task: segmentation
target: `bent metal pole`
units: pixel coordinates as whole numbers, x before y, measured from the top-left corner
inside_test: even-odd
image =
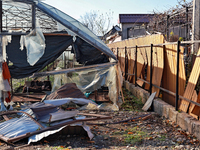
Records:
[[[2,66],[3,62],[3,51],[2,47],[3,47],[2,39],[2,35],[0,35],[0,72],[1,74],[3,70]],[[0,0],[0,34],[2,31],[2,1]],[[3,95],[3,91],[1,89],[0,91],[0,97],[1,105],[5,104],[4,103]],[[5,106],[1,106],[1,107],[0,111],[4,111],[5,110]],[[3,79],[3,74],[1,75],[2,77],[2,81]]]

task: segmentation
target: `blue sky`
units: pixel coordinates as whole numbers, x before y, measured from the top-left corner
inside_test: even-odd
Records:
[[[169,8],[174,7],[178,4],[177,0],[44,0],[44,2],[53,6],[61,10],[74,18],[78,20],[82,14],[83,15],[85,12],[89,12],[92,10],[98,10],[102,13],[109,12],[110,9],[113,13],[113,25],[116,25],[118,22],[118,18],[119,14],[126,13],[153,13],[153,9],[157,12],[163,12],[164,10],[168,10]]]

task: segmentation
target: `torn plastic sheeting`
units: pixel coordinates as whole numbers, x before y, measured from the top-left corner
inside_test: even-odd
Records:
[[[49,104],[55,105],[56,106],[60,106],[65,104],[68,103],[72,102],[77,104],[84,105],[88,105],[86,104],[91,103],[97,106],[98,106],[96,103],[90,100],[85,99],[81,98],[62,98],[64,99],[59,99],[49,100],[45,100],[44,103]]]
[[[7,58],[6,47],[8,44],[9,43],[11,43],[12,37],[13,36],[9,35],[7,36],[3,36],[2,39],[2,46],[3,44],[2,48],[3,52],[3,58],[5,62]]]
[[[54,77],[54,81],[53,86],[51,91],[52,93],[61,87],[61,83],[62,77],[64,75],[61,74],[56,75]],[[60,69],[62,68],[58,67],[54,70],[62,70]]]
[[[61,31],[66,30],[68,34],[75,37],[77,35],[75,33],[68,29],[64,26],[58,22],[57,23],[57,27],[58,31]]]
[[[107,75],[110,69],[110,66],[106,66],[108,67],[100,68],[93,68],[82,71],[76,72],[76,76],[68,77],[68,83],[76,83],[77,87],[83,92],[85,93],[85,92],[89,93],[101,88],[102,85],[103,87],[106,83],[106,81]]]
[[[66,127],[69,126],[67,125],[65,126],[60,128],[56,130],[47,131],[36,135],[34,135],[30,137],[29,136],[28,144],[30,144],[32,142],[37,142],[39,141],[45,137],[46,137],[50,135],[54,134],[60,131]],[[95,136],[92,134],[90,129],[89,126],[85,125],[85,123],[82,125],[82,122],[81,124],[79,123],[70,125],[71,126],[82,126],[84,129],[87,133],[89,138],[90,138],[90,140]]]
[[[106,110],[109,111],[107,110],[119,111],[119,107],[115,104],[106,103],[102,103],[102,104],[98,106],[98,109],[102,110]]]
[[[43,34],[42,31],[39,26],[39,22],[37,20],[36,24],[36,28],[27,35],[24,37],[25,36],[21,36],[20,42],[21,48],[19,49],[23,50],[24,44],[27,50],[27,60],[32,67],[42,56],[43,56],[46,45],[45,44],[45,39]]]
[[[85,66],[104,63],[110,62],[109,61],[108,57],[96,48],[88,43],[86,42],[82,39],[78,37],[76,37],[76,39],[72,45],[72,49],[71,52],[74,53],[75,57],[76,57],[76,61],[81,64],[84,64]]]
[[[110,99],[113,103],[115,106],[113,106],[113,107],[115,111],[117,107],[116,106],[117,104],[121,103],[120,98],[119,101],[117,101],[118,97],[117,92],[117,88],[119,88],[116,83],[117,79],[116,67],[114,66],[107,66],[109,67],[101,68],[93,68],[89,70],[76,72],[77,76],[68,77],[68,83],[76,83],[76,84],[81,91],[85,93],[86,92],[92,92],[96,90],[101,88],[101,86],[105,86],[105,85],[109,88],[109,92],[108,94]],[[123,81],[121,76],[120,78],[120,82]]]
[[[8,80],[6,80],[0,79],[0,90],[3,91],[11,91],[11,88],[9,83]],[[0,77],[1,79],[1,75]]]
[[[71,36],[51,36],[45,35],[45,40],[46,46],[44,54],[33,67],[27,61],[27,51],[25,47],[23,51],[20,50],[20,36],[17,35],[12,37],[12,42],[8,44],[7,49],[8,62],[9,61],[10,61],[14,64],[13,65],[9,66],[9,68],[12,78],[18,79],[23,78],[30,76],[34,73],[39,71],[49,64],[50,63],[57,59],[63,52],[64,51],[71,45],[73,41]],[[12,48],[15,47],[14,49]]]

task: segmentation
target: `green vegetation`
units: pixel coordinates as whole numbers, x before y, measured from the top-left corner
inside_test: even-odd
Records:
[[[148,132],[144,131],[141,130],[141,128],[135,127],[133,128],[131,128],[128,133],[127,131],[124,135],[126,144],[127,143],[132,143],[130,144],[140,143],[144,140],[150,138],[150,135],[148,135]]]
[[[158,139],[161,141],[165,141],[166,137],[166,135],[161,135],[161,138]]]
[[[139,99],[133,95],[132,94],[132,93],[125,89],[123,89],[124,91],[124,95],[125,103],[123,103],[121,107],[125,110],[131,111],[135,110],[133,111],[142,111],[143,104],[141,100],[142,99]]]

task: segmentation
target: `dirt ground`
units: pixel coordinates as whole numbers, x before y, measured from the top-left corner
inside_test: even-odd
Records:
[[[140,100],[136,98],[128,92],[124,92],[126,101],[127,102],[123,104],[121,109],[119,112],[107,111],[82,111],[88,113],[108,115],[113,117],[109,120],[103,120],[96,122],[89,122],[95,124],[100,124],[98,125],[89,125],[94,136],[94,138],[90,141],[86,134],[82,133],[81,135],[70,135],[61,133],[57,133],[48,137],[47,137],[36,143],[31,143],[30,145],[26,145],[28,140],[26,139],[18,142],[13,145],[0,141],[0,149],[10,149],[33,150],[67,150],[72,149],[76,150],[103,149],[145,149],[143,150],[152,149],[195,149],[200,148],[200,142],[192,135],[184,131],[177,125],[175,123],[157,115],[156,113],[152,112],[143,112],[141,109],[143,105]],[[141,117],[146,114],[149,116],[145,118]],[[130,121],[118,123],[123,120],[128,120]]]

